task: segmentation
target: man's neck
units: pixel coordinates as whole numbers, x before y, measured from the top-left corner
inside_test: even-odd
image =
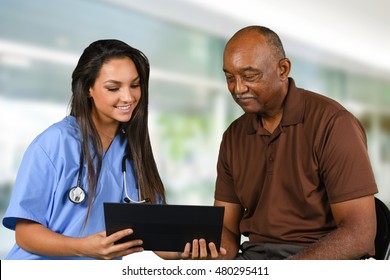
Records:
[[[279,125],[281,121],[283,115],[283,111],[282,110],[276,114],[272,116],[262,116],[261,119],[262,124],[265,129],[272,134],[274,131]]]

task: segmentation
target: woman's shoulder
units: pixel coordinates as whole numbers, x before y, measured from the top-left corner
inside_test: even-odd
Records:
[[[36,139],[40,141],[48,140],[51,142],[57,140],[66,140],[79,139],[80,137],[79,127],[77,122],[75,118],[72,116],[68,116],[66,117],[60,121],[53,124],[46,129],[40,134],[38,135]]]
[[[68,116],[58,122],[53,124],[46,129],[36,137],[33,141],[30,146],[38,146],[44,150],[48,152],[51,148],[55,148],[55,150],[58,150],[58,147],[63,146],[78,147],[80,144],[80,133],[78,124],[76,120],[73,116]]]

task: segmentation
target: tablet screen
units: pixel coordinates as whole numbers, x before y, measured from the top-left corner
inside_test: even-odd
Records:
[[[180,252],[184,251],[185,244],[193,240],[202,238],[209,242],[215,242],[218,251],[220,247],[224,212],[224,207],[211,206],[178,205],[142,204],[104,203],[104,210],[106,229],[107,235],[126,228],[132,228],[134,233],[118,241],[118,244],[129,240],[138,239],[144,240],[142,246],[145,250],[162,251],[171,251]]]

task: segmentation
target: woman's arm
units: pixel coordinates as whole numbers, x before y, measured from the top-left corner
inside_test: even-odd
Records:
[[[36,254],[48,256],[80,256],[89,257],[97,259],[111,259],[125,256],[134,253],[143,251],[141,240],[134,240],[119,244],[114,244],[114,242],[128,235],[132,234],[133,230],[129,229],[121,230],[107,237],[105,231],[100,232],[83,238],[74,238],[65,236],[52,231],[38,223],[28,220],[22,219],[18,219],[15,230],[16,234],[16,243],[25,250]]]

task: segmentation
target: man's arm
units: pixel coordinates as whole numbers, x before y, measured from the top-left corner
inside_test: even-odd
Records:
[[[331,210],[334,218],[337,225],[337,229],[324,238],[290,259],[323,259],[327,260],[336,259],[358,259],[366,255],[370,255],[374,254],[374,244],[376,233],[376,217],[374,196],[372,195],[338,203],[331,204]]]
[[[222,206],[225,208],[224,217],[222,236],[221,247],[226,248],[226,255],[219,255],[219,259],[234,259],[238,252],[240,246],[240,242],[241,234],[239,228],[239,224],[241,220],[243,211],[242,206],[239,204],[223,202],[224,201],[215,200],[214,203],[215,206]]]

